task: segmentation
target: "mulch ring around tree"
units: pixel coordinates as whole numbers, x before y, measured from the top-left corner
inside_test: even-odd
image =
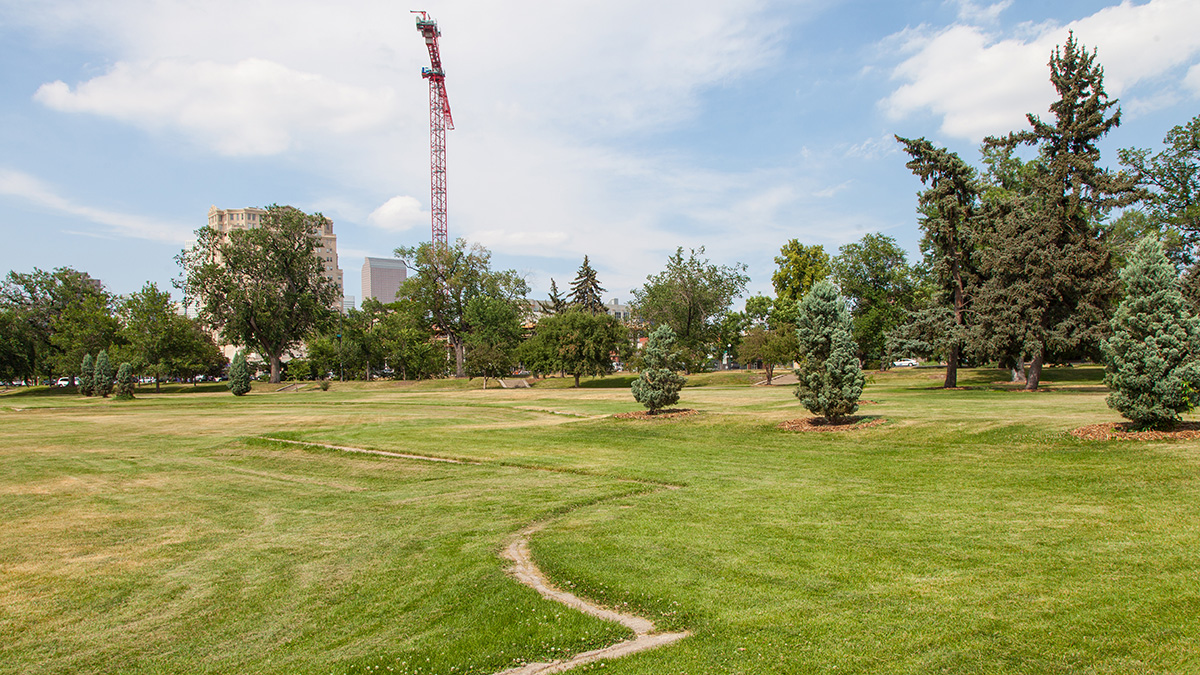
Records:
[[[797,432],[841,432],[868,428],[880,425],[886,422],[886,418],[874,416],[852,416],[845,418],[840,424],[833,424],[822,417],[810,417],[784,421],[777,425],[780,429]]]
[[[626,419],[653,420],[669,419],[685,417],[699,414],[699,411],[694,409],[663,409],[656,414],[652,415],[647,411],[637,411],[613,414],[613,418]]]
[[[1132,422],[1123,422],[1115,423],[1111,422],[1086,426],[1070,430],[1071,435],[1084,440],[1185,440],[1200,439],[1200,422],[1181,422],[1174,429],[1167,431],[1152,430],[1136,431]]]

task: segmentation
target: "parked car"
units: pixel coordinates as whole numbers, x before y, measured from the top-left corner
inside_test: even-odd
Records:
[[[71,383],[71,377],[60,377],[55,384],[56,387],[68,387]]]
[[[894,367],[914,367],[920,365],[916,359],[906,358],[892,362]]]

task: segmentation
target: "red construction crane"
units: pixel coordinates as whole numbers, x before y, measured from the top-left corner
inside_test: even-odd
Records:
[[[431,67],[422,69],[422,77],[429,80],[430,118],[432,242],[434,246],[447,246],[448,240],[446,185],[446,131],[454,128],[445,85],[445,74],[443,70],[438,45],[438,38],[441,34],[435,21],[431,19],[425,11],[412,11],[417,15],[416,24],[418,31],[423,35],[429,54]]]

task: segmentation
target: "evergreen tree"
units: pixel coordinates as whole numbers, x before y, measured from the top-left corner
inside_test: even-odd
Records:
[[[94,393],[102,397],[106,397],[112,392],[112,383],[113,375],[107,352],[102,350],[96,357],[92,385]]]
[[[560,314],[566,311],[568,307],[567,303],[561,296],[555,281],[552,277],[551,280],[550,291],[548,301],[546,305],[547,314],[552,315]]]
[[[1129,203],[1138,195],[1134,181],[1124,174],[1114,175],[1099,166],[1098,141],[1120,123],[1120,111],[1104,90],[1102,68],[1071,33],[1064,47],[1055,49],[1050,60],[1051,82],[1061,97],[1049,107],[1055,121],[1046,123],[1033,114],[1026,115],[1032,129],[985,140],[985,150],[1005,152],[1012,163],[1011,152],[1019,145],[1037,145],[1040,154],[1021,175],[1022,184],[991,204],[989,241],[979,260],[986,280],[975,299],[981,334],[1014,344],[1032,359],[1026,389],[1037,390],[1042,366],[1049,356],[1083,352],[1098,344],[1107,313],[1116,300],[1117,288],[1110,252],[1101,240],[1097,219],[1113,207]]]
[[[88,353],[83,358],[81,365],[81,372],[78,379],[79,393],[84,396],[93,396],[93,385],[95,365],[92,355]]]
[[[1106,367],[1105,383],[1112,391],[1107,400],[1108,405],[1141,427],[1169,427],[1178,422],[1180,413],[1193,410],[1200,401],[1200,318],[1189,314],[1179,288],[1174,267],[1167,258],[1160,242],[1147,237],[1138,245],[1128,265],[1120,274],[1126,294],[1111,322],[1112,336],[1102,346]]]
[[[132,400],[134,397],[134,383],[131,364],[127,362],[123,362],[119,368],[116,377],[116,386],[114,398],[118,400]]]
[[[593,314],[608,313],[601,296],[606,290],[599,285],[595,270],[591,268],[588,256],[586,256],[571,286],[570,304],[577,309]]]
[[[798,373],[799,381],[795,394],[809,411],[835,424],[857,411],[865,380],[855,353],[855,344],[851,331],[851,320],[846,300],[838,294],[836,287],[829,281],[817,282],[798,305],[797,338],[803,361]]]
[[[936,273],[942,297],[938,307],[950,307],[953,319],[948,329],[937,332],[945,337],[940,341],[947,364],[944,388],[957,387],[957,369],[967,337],[966,328],[968,304],[972,288],[978,281],[974,252],[975,244],[975,223],[978,213],[980,189],[975,170],[954,153],[944,148],[938,148],[924,138],[913,140],[897,137],[912,159],[905,165],[929,187],[919,195],[918,206],[923,215],[921,225],[925,233],[923,244],[927,264]],[[926,326],[944,314],[934,309],[909,318]],[[915,325],[908,328],[910,332],[919,329]]]
[[[678,402],[680,389],[685,385],[685,378],[677,373],[675,368],[677,357],[672,351],[675,341],[675,334],[669,325],[663,324],[651,333],[643,354],[644,367],[638,378],[632,383],[631,390],[635,400],[643,404],[651,415],[656,414],[661,410]]]
[[[251,379],[249,367],[247,363],[244,351],[238,351],[235,355],[230,365],[229,372],[229,387],[232,393],[236,396],[240,396],[244,395],[250,391],[251,387],[250,383]]]

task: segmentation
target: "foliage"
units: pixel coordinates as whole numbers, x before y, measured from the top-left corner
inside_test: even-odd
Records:
[[[642,288],[633,290],[632,312],[645,323],[652,326],[665,325],[670,326],[682,352],[683,364],[688,373],[700,368],[719,345],[721,329],[720,322],[734,299],[742,294],[749,281],[744,263],[731,266],[716,266],[703,257],[704,248],[692,249],[687,259],[683,255],[683,247],[678,247],[674,255],[670,256],[665,270],[648,278]]]
[[[1097,220],[1111,208],[1130,203],[1138,194],[1133,180],[1123,174],[1115,175],[1099,166],[1098,141],[1120,122],[1120,111],[1104,91],[1102,67],[1071,34],[1064,47],[1055,49],[1050,60],[1051,81],[1060,97],[1050,107],[1053,123],[1027,114],[1031,129],[985,140],[985,148],[1001,155],[992,170],[1009,183],[988,193],[988,241],[980,257],[981,270],[987,278],[976,297],[980,343],[1003,341],[1008,352],[1016,349],[1032,358],[1026,389],[1037,389],[1043,363],[1052,355],[1091,350],[1097,345],[1107,324],[1105,320],[1118,295],[1110,252],[1101,240]],[[1011,153],[1019,145],[1036,145],[1038,158],[1024,165]]]
[[[1120,163],[1136,174],[1140,185],[1149,191],[1144,206],[1149,225],[1169,240],[1168,255],[1178,266],[1194,265],[1200,252],[1200,114],[1185,124],[1173,127],[1164,138],[1165,149],[1153,156],[1149,149],[1124,149],[1119,152]]]
[[[94,393],[102,397],[107,397],[112,392],[113,382],[113,374],[108,355],[106,351],[101,350],[96,357],[92,384]]]
[[[467,339],[467,373],[473,376],[477,375],[484,378],[484,389],[489,378],[498,378],[510,373],[516,362],[516,351],[522,337],[521,317],[514,303],[495,296],[477,295],[467,303],[464,320],[473,328]]]
[[[1170,427],[1178,421],[1180,413],[1189,412],[1200,402],[1200,319],[1188,312],[1178,286],[1174,267],[1165,255],[1162,245],[1154,239],[1146,239],[1136,248],[1130,263],[1121,273],[1126,295],[1111,321],[1112,336],[1102,344],[1106,367],[1105,383],[1113,392],[1107,397],[1107,404],[1141,427]]]
[[[574,376],[574,387],[579,386],[581,376],[601,376],[613,372],[613,355],[628,338],[628,330],[614,317],[607,314],[593,314],[576,308],[561,314],[542,318],[538,323],[533,336],[522,349],[522,355],[528,357],[527,366],[541,372],[561,371]]]
[[[132,366],[129,362],[123,362],[119,367],[116,375],[115,392],[114,398],[118,400],[132,400],[134,397],[134,389],[135,385]]]
[[[56,373],[73,373],[84,354],[110,348],[115,343],[118,324],[111,314],[111,296],[88,274],[69,268],[58,268],[50,273],[36,268],[29,274],[10,272],[0,290],[0,307],[12,312],[10,322],[15,330],[16,343],[10,347],[18,365],[24,362],[31,375],[35,373],[48,379]]]
[[[191,378],[199,374],[212,374],[224,365],[224,359],[208,334],[195,321],[177,313],[168,292],[159,291],[155,283],[147,283],[141,290],[121,299],[118,309],[122,325],[120,334],[127,347],[122,353],[128,355],[135,372],[154,376],[157,390],[164,378],[175,376]]]
[[[799,381],[795,394],[810,412],[824,417],[835,424],[857,411],[865,380],[854,352],[854,344],[851,333],[851,318],[844,298],[839,295],[835,286],[829,280],[816,283],[813,288],[799,303],[796,334],[802,364],[797,373]]]
[[[575,279],[571,284],[570,303],[571,307],[591,314],[607,313],[607,309],[604,304],[602,295],[606,290],[599,285],[595,270],[590,266],[589,258],[586,255]]]
[[[760,361],[767,375],[767,384],[771,383],[776,365],[790,363],[798,356],[799,346],[796,340],[796,332],[794,326],[788,326],[778,329],[773,329],[758,325],[748,329],[737,350],[738,360],[747,365]]]
[[[184,292],[186,302],[198,305],[200,320],[219,332],[225,343],[248,347],[260,353],[270,364],[270,382],[279,382],[283,354],[300,345],[311,332],[328,324],[334,315],[333,305],[340,300],[340,291],[336,283],[325,276],[324,263],[316,253],[321,239],[313,234],[327,227],[329,221],[320,214],[308,215],[292,207],[273,205],[268,207],[259,227],[233,231],[225,235],[207,226],[196,231],[197,243],[176,257],[183,268],[183,276],[177,283]]]
[[[79,377],[77,379],[79,394],[90,397],[94,394],[93,382],[94,378],[95,364],[92,354],[88,353],[83,358],[81,364]]]
[[[0,306],[0,382],[6,383],[26,379],[34,379],[36,374],[37,346],[30,324],[14,309]]]
[[[791,239],[781,247],[780,254],[773,260],[778,267],[772,276],[772,280],[779,306],[795,306],[798,301],[805,296],[815,283],[829,277],[832,273],[830,257],[821,245],[806,246],[795,239]]]
[[[399,299],[411,302],[426,322],[447,338],[455,353],[455,372],[458,377],[465,377],[465,350],[466,338],[474,328],[466,317],[466,307],[473,297],[484,295],[503,300],[518,308],[529,291],[527,283],[515,270],[493,271],[490,266],[491,253],[479,244],[468,245],[465,240],[459,239],[449,246],[438,246],[425,242],[416,247],[398,247],[394,253],[417,273],[409,277],[401,287],[398,295]]]
[[[905,251],[889,236],[870,232],[858,242],[842,246],[833,261],[834,277],[843,294],[851,301],[852,334],[858,356],[864,360],[881,360],[885,347],[885,334],[903,322],[907,311],[913,309],[917,300],[918,280],[913,269],[908,265]]]
[[[651,415],[656,414],[661,410],[678,402],[680,391],[686,382],[685,378],[677,373],[678,356],[673,350],[675,343],[675,334],[669,325],[664,323],[654,330],[650,335],[642,356],[644,366],[637,379],[632,382],[631,389],[634,398],[645,407]]]
[[[241,396],[247,394],[251,389],[251,374],[250,369],[247,363],[244,350],[239,350],[235,355],[231,362],[229,369],[229,389],[236,396]]]
[[[555,281],[552,277],[550,283],[550,288],[548,300],[544,305],[545,313],[550,314],[558,314],[567,310],[567,301],[561,296]]]
[[[938,282],[940,294],[938,307],[908,316],[916,323],[904,332],[922,334],[931,348],[944,355],[947,363],[944,388],[957,387],[957,370],[967,339],[967,323],[970,297],[979,280],[975,254],[981,189],[976,172],[952,151],[935,146],[924,138],[913,140],[895,136],[912,158],[906,165],[928,188],[919,194],[918,209],[923,215],[920,222],[924,233],[923,248],[927,266],[933,270]],[[950,309],[950,325],[938,320],[944,315],[940,308]],[[888,353],[896,345],[888,332]],[[911,352],[917,345],[910,340],[904,348]],[[941,323],[935,332],[927,328]]]

